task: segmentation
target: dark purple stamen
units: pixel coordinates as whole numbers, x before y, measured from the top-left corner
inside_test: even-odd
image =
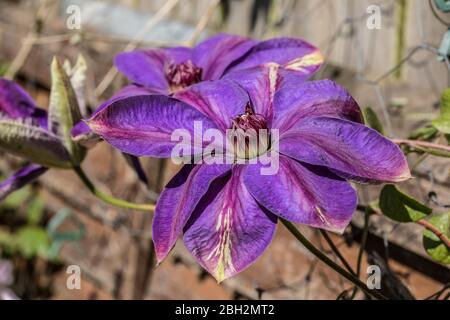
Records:
[[[202,69],[198,67],[189,60],[179,64],[172,63],[167,66],[165,71],[167,80],[168,80],[172,92],[173,92],[199,82],[201,81]]]
[[[248,159],[253,158],[267,151],[270,146],[270,139],[267,124],[265,118],[261,115],[254,112],[249,103],[245,109],[245,113],[232,119],[232,129],[235,130],[235,135],[233,140],[234,144],[235,155],[236,157]]]
[[[255,113],[250,105],[246,105],[245,113],[233,119],[233,129],[240,129],[244,130],[253,129],[257,132],[261,129],[267,129],[267,124],[265,119],[262,115],[258,114]]]

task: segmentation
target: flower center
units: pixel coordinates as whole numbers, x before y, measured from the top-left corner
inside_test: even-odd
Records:
[[[165,72],[167,80],[168,80],[171,92],[175,92],[186,87],[201,81],[202,69],[193,64],[190,60],[184,62],[179,64],[172,63],[167,66]]]
[[[269,132],[265,118],[261,115],[254,112],[251,106],[247,104],[245,111],[245,113],[236,117],[232,121],[232,129],[233,133],[231,137],[233,143],[235,156],[242,159],[252,159],[266,152],[270,146],[270,137]]]

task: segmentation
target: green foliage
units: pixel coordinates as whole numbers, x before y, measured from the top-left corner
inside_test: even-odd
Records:
[[[423,219],[433,211],[433,210],[410,196],[398,190],[394,185],[388,184],[381,191],[379,203],[380,208],[384,215],[398,222],[414,222]]]
[[[16,250],[20,252],[24,257],[29,258],[36,256],[47,257],[47,253],[50,247],[50,239],[47,233],[43,228],[36,226],[25,226],[18,230],[14,237],[15,241]]]
[[[439,262],[446,264],[450,264],[450,250],[444,242],[434,233],[426,229],[423,233],[423,244],[426,251],[430,257]],[[444,235],[448,238],[450,238],[450,212],[433,216],[426,220],[437,228]]]
[[[0,76],[4,76],[8,69],[10,65],[11,64],[5,63],[0,63]]]
[[[62,141],[65,147],[68,151],[71,157],[73,165],[79,165],[85,156],[85,149],[75,142],[73,140],[71,136],[71,130],[76,123],[82,119],[82,117],[77,100],[75,92],[73,88],[69,77],[64,69],[54,57],[51,67],[52,83],[50,96],[49,115],[49,126],[52,132],[56,134]]]
[[[373,109],[369,106],[367,106],[363,111],[363,115],[365,123],[371,128],[377,131],[381,134],[384,135],[384,130],[382,125],[377,115]]]
[[[0,210],[3,209],[16,209],[22,206],[25,201],[31,196],[31,187],[32,186],[28,185],[11,194],[2,201],[0,203]]]
[[[27,211],[27,220],[29,224],[35,225],[39,224],[42,219],[44,214],[45,204],[42,199],[38,197],[34,197],[28,206]]]
[[[428,125],[423,127],[422,127],[413,131],[408,137],[408,139],[429,141],[434,138],[438,134],[438,130],[434,126]]]
[[[20,254],[27,258],[32,258],[37,256],[52,260],[57,259],[60,249],[64,243],[78,241],[85,235],[85,226],[67,209],[62,209],[49,220],[47,226],[42,226],[42,222],[45,212],[45,204],[42,199],[35,195],[30,185],[8,196],[0,205],[0,215],[2,210],[20,210],[25,212],[26,222],[18,229],[14,231],[6,229],[0,229],[0,249],[11,254]],[[67,231],[59,231],[58,228],[67,221],[75,225],[75,228]]]
[[[450,134],[450,88],[449,88],[445,90],[444,91],[441,97],[440,108],[440,116],[436,119],[432,121],[432,124],[441,132],[445,134]]]

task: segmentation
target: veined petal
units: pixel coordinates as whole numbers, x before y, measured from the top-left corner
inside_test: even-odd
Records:
[[[125,98],[115,101],[95,114],[92,118],[87,121],[93,132],[99,135],[113,146],[126,153],[139,156],[170,157],[173,149],[179,142],[171,139],[172,134],[178,129],[186,131],[192,140],[199,139],[198,135],[211,128],[216,128],[215,124],[208,118],[197,110],[183,102],[170,97],[159,95],[142,95]],[[195,131],[195,121],[200,127]]]
[[[31,164],[22,168],[13,175],[0,183],[0,202],[4,199],[10,194],[15,191],[21,188],[27,184],[30,183],[48,170],[48,169],[40,165],[35,164]]]
[[[216,81],[206,81],[192,86],[182,91],[177,92],[174,97],[196,108],[215,122],[218,128],[225,130],[231,127],[232,121],[235,117],[245,113],[245,108],[249,100],[248,94],[237,84],[229,80],[218,80]]]
[[[274,114],[273,127],[278,128],[281,133],[287,130],[303,119],[308,117],[327,116],[335,117],[361,123],[363,122],[361,112],[359,106],[347,91],[332,81],[328,80],[309,81],[302,83],[301,79],[292,78],[285,80],[280,88],[276,93],[274,99]]]
[[[357,204],[357,198],[355,190],[344,180],[335,175],[325,168],[297,162],[293,159],[280,155],[278,173],[271,175],[260,175],[261,165],[248,165],[244,173],[244,182],[249,191],[261,205],[273,213],[287,220],[336,232],[342,232],[350,221]]]
[[[132,84],[127,86],[126,86],[120,90],[109,99],[104,102],[96,109],[91,118],[104,109],[108,107],[115,102],[124,98],[142,95],[157,94],[154,92],[147,88]],[[82,120],[74,125],[71,131],[71,135],[74,141],[81,142],[82,145],[91,146],[100,140],[100,139],[91,129],[87,124],[85,120]]]
[[[167,255],[172,248],[198,202],[207,191],[212,181],[230,170],[232,166],[226,165],[204,165],[185,165],[166,186],[158,201],[153,221],[153,238],[158,262],[161,262]]]
[[[194,64],[203,69],[202,79],[207,80],[212,80],[219,79],[223,74],[226,68],[233,62],[247,53],[258,41],[244,37],[226,34],[218,34],[218,35],[211,37],[197,45],[193,50],[193,54],[192,55]]]
[[[130,52],[124,52],[117,55],[115,59],[115,66],[133,82],[144,86],[161,93],[166,93],[169,89],[169,85],[165,73],[166,64],[183,62],[191,58],[191,49],[183,47],[177,47],[175,48],[167,48],[144,50],[137,50]]]
[[[135,96],[139,96],[153,94],[157,94],[156,92],[151,90],[148,88],[140,86],[133,84],[126,86],[117,92],[109,99],[105,101],[101,104],[100,105],[91,116],[92,117],[96,114],[100,112],[105,108],[110,106],[113,103],[119,100],[126,98]]]
[[[318,117],[314,118],[306,118],[287,131],[280,135],[279,152],[301,161],[317,165],[325,166],[343,173],[345,178],[349,175],[375,181],[398,182],[410,178],[410,172],[404,155],[399,147],[376,131],[358,123],[331,117]]]
[[[185,228],[184,241],[185,245],[203,267],[216,278],[219,282],[238,273],[250,265],[261,255],[272,239],[276,224],[276,217],[262,208],[249,193],[242,181],[242,166],[234,166],[231,173],[215,180],[192,214]]]
[[[72,166],[69,154],[58,137],[45,129],[34,125],[28,121],[0,118],[0,148],[31,161],[48,167],[71,168]]]
[[[47,128],[47,114],[45,110],[36,107],[35,103],[31,97],[18,85],[14,82],[0,77],[0,115],[14,119],[21,119],[30,118],[37,124],[43,127]]]
[[[310,77],[322,65],[323,58],[319,50],[314,46],[300,39],[280,37],[264,41],[256,45],[242,57],[233,63],[226,71],[227,74],[235,71],[254,67],[268,63],[275,63],[280,65],[283,69],[304,75]]]
[[[255,113],[262,115],[270,122],[273,115],[273,104],[275,93],[282,84],[284,77],[284,73],[277,64],[273,63],[267,64],[244,70],[237,71],[224,76],[224,79],[233,80],[246,90],[250,98]]]

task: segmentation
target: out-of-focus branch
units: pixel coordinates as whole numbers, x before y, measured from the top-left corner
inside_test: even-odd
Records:
[[[156,13],[147,23],[136,35],[134,39],[128,43],[128,44],[124,49],[124,51],[131,51],[135,49],[143,38],[147,33],[150,29],[157,25],[160,21],[165,18],[180,0],[168,0]],[[114,79],[117,74],[117,69],[113,66],[106,74],[95,90],[95,94],[98,98],[104,93]]]
[[[23,41],[20,49],[15,58],[12,62],[5,74],[4,77],[11,80],[15,77],[17,73],[26,61],[34,45],[36,40],[41,32],[44,23],[49,13],[51,6],[56,2],[53,0],[43,0],[35,16],[32,27],[31,31],[27,35]]]
[[[220,2],[220,0],[211,0],[204,14],[202,15],[197,24],[194,31],[191,36],[185,43],[186,46],[193,46],[197,41],[200,35],[207,26],[215,11]]]
[[[406,145],[417,149],[420,151],[426,152],[434,155],[446,157],[450,157],[450,146],[429,142],[416,140],[400,139],[393,139],[392,141],[397,144],[402,145]]]

